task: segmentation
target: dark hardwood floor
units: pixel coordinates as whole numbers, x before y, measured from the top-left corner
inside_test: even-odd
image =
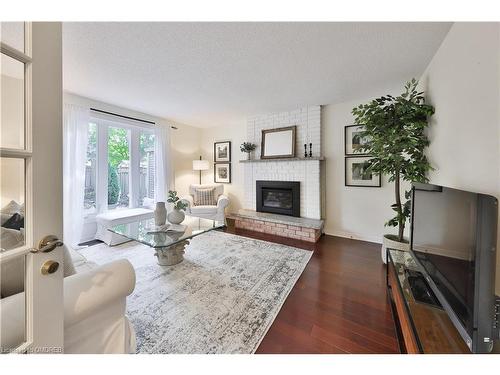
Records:
[[[226,231],[240,235],[289,245],[314,251],[313,256],[285,302],[281,310],[259,347],[256,353],[399,353],[391,310],[386,293],[385,270],[380,257],[380,245],[325,235],[315,244],[237,229],[230,227]]]

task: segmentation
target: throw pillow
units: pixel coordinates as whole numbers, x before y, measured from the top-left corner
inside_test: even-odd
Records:
[[[16,213],[20,213],[21,209],[21,205],[19,205],[16,201],[12,200],[11,200],[8,204],[1,209],[1,213],[5,214],[9,214],[13,215]]]
[[[2,225],[2,227],[10,229],[21,230],[19,229],[24,228],[24,217],[23,217],[18,213],[16,213]]]
[[[197,189],[195,190],[194,201],[194,205],[196,206],[209,205],[217,205],[217,202],[215,194],[215,188],[207,188],[205,189]]]

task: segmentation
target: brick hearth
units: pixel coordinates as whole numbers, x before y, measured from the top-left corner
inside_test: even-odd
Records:
[[[248,230],[270,234],[282,237],[292,238],[309,242],[317,242],[322,234],[323,223],[321,220],[305,219],[265,213],[259,213],[249,210],[240,210],[238,214],[234,214],[227,216],[235,221],[235,227]]]

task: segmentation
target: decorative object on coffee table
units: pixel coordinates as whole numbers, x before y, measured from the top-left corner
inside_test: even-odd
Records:
[[[365,142],[358,149],[372,156],[367,159],[367,172],[389,175],[389,181],[395,181],[395,202],[391,207],[397,215],[390,220],[384,225],[398,227],[398,235],[384,235],[389,239],[404,243],[409,248],[408,240],[404,238],[405,225],[410,215],[411,209],[410,191],[404,192],[405,202],[401,201],[400,181],[419,182],[424,183],[428,181],[427,174],[432,168],[425,154],[425,149],[430,142],[426,134],[430,116],[434,115],[434,107],[425,103],[424,93],[417,90],[418,82],[415,78],[405,84],[404,92],[399,96],[395,97],[388,95],[375,99],[368,103],[360,105],[352,110],[357,125],[364,125],[364,131],[359,134]],[[382,259],[386,259],[384,245],[382,251]]]
[[[167,211],[166,209],[165,202],[156,202],[156,207],[154,211],[154,217],[155,225],[157,226],[161,226],[165,224],[167,215]]]
[[[247,155],[247,160],[251,160],[251,153],[256,149],[256,145],[250,142],[243,142],[240,146],[240,150],[241,152],[245,152]]]
[[[214,161],[215,163],[226,162],[231,162],[231,141],[226,141],[222,142],[215,142],[214,145]]]
[[[214,182],[217,183],[231,183],[231,164],[229,163],[217,163],[215,164],[214,165]]]
[[[285,127],[272,129],[262,130],[261,159],[286,158],[295,158],[296,132],[296,126],[291,126],[289,127]]]
[[[168,193],[168,197],[167,202],[173,204],[173,211],[169,212],[167,216],[170,223],[175,224],[180,224],[184,220],[185,216],[184,212],[187,206],[188,205],[177,196],[177,192],[170,190]]]

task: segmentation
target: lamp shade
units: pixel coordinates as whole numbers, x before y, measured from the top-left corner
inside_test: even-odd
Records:
[[[193,170],[198,171],[204,170],[208,170],[209,168],[209,162],[206,160],[193,160]]]

